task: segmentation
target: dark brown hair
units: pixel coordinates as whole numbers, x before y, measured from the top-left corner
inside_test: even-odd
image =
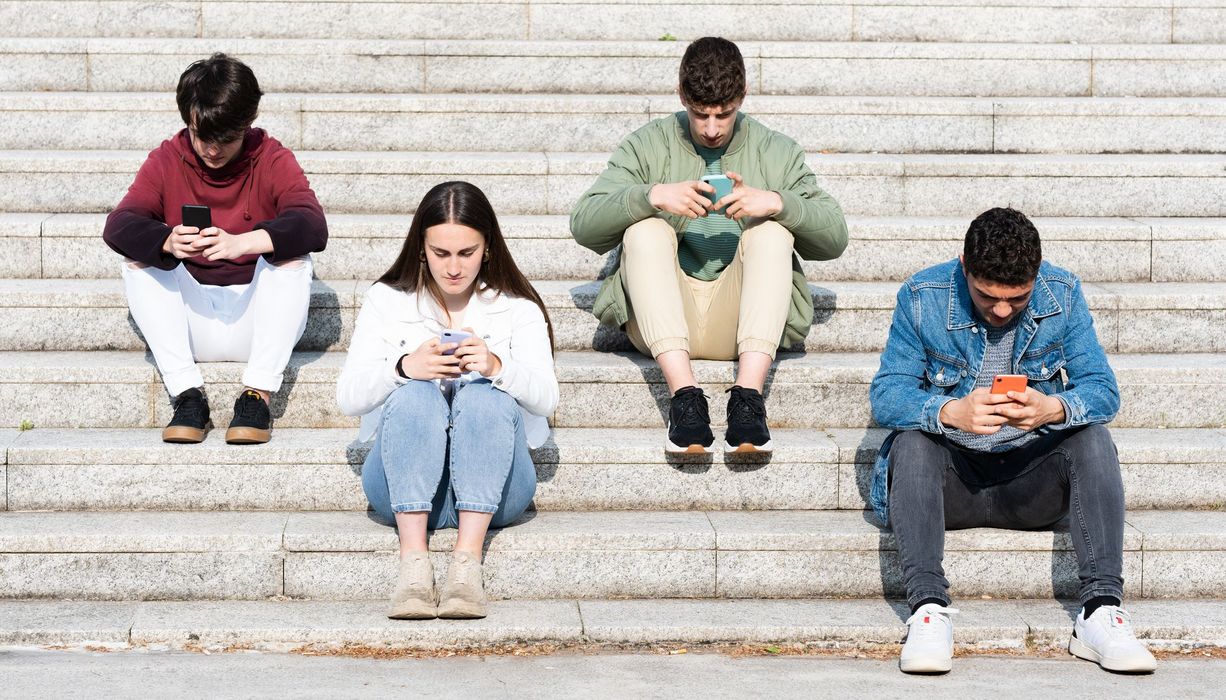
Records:
[[[425,289],[445,313],[446,307],[441,291],[425,263],[425,233],[430,227],[442,224],[458,224],[477,230],[484,238],[488,259],[482,263],[476,283],[478,289],[486,289],[533,301],[544,315],[552,349],[554,342],[553,327],[542,299],[514,262],[501,231],[493,209],[483,192],[472,184],[461,181],[450,181],[436,185],[425,194],[416,211],[401,251],[393,265],[376,281],[408,293],[420,293]]]
[[[746,69],[741,53],[733,42],[717,37],[704,37],[694,41],[688,46],[682,59],[679,71],[679,88],[682,99],[689,105],[705,107],[724,106],[744,98],[746,94]]]
[[[963,256],[965,270],[977,278],[998,284],[1020,286],[1035,281],[1042,259],[1041,243],[1037,229],[1025,215],[1011,208],[993,208],[981,214],[971,223],[965,238]]]
[[[213,143],[226,143],[241,138],[257,117],[259,101],[263,94],[251,69],[240,61],[222,53],[215,53],[211,57],[192,63],[180,76],[176,92],[176,98],[180,114],[185,124],[194,127],[197,137],[203,141]]]

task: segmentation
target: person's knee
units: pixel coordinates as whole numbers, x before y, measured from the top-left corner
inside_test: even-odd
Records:
[[[1069,468],[1083,474],[1102,471],[1107,473],[1118,472],[1119,468],[1117,451],[1109,430],[1104,425],[1096,424],[1085,427],[1065,440],[1063,450],[1068,456]]]
[[[676,249],[676,235],[669,223],[657,218],[649,218],[634,224],[627,228],[622,240],[623,251],[632,255],[636,252],[642,252],[649,253]]]
[[[273,267],[283,270],[300,270],[306,267],[309,260],[309,258],[305,256],[298,257],[274,263],[271,263]]]
[[[453,412],[458,420],[462,415],[465,421],[475,420],[487,426],[503,423],[510,425],[519,417],[518,405],[514,398],[485,381],[467,385],[457,393],[453,401]]]
[[[445,402],[438,388],[433,382],[413,380],[395,389],[385,401],[383,413],[384,420],[406,420],[421,425],[429,425],[428,421],[434,420],[445,426]]]
[[[766,221],[746,229],[742,232],[741,241],[742,248],[748,251],[764,247],[786,248],[789,252],[794,244],[794,235],[786,228],[775,221]]]
[[[912,484],[944,479],[945,463],[940,446],[935,444],[932,439],[920,431],[914,430],[901,433],[895,439],[890,449],[889,458],[891,481],[891,488],[900,483]]]

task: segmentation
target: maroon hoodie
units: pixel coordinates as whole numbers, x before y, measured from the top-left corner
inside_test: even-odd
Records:
[[[126,196],[108,216],[102,237],[110,248],[130,259],[169,271],[179,264],[180,260],[161,250],[173,227],[182,223],[182,204],[200,204],[210,206],[212,225],[236,235],[259,229],[267,230],[275,250],[265,256],[273,263],[324,250],[327,239],[327,227],[323,211],[293,153],[261,129],[248,129],[240,155],[221,169],[208,169],[192,149],[186,128],[148,154]],[[251,283],[258,255],[248,255],[232,260],[208,261],[202,255],[182,260],[190,274],[200,283],[219,286]]]

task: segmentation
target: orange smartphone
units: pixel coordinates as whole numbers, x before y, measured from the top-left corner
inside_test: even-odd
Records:
[[[1027,387],[1027,376],[1023,375],[995,375],[992,384],[991,393],[996,394],[1005,394],[1011,391],[1021,392],[1025,392]]]

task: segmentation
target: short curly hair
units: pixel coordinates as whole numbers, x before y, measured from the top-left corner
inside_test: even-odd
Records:
[[[977,278],[1002,285],[1019,286],[1035,281],[1042,258],[1041,244],[1039,234],[1035,226],[1024,214],[1011,208],[993,208],[979,215],[970,225],[965,238],[963,254],[963,260],[966,271]]]
[[[687,48],[681,62],[679,72],[679,87],[682,99],[689,105],[706,107],[727,105],[744,98],[747,92],[745,63],[739,50],[733,42],[717,37],[703,37],[692,42]]]

